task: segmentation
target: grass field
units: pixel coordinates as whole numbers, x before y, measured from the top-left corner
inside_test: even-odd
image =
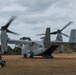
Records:
[[[41,57],[34,57],[33,59],[29,58],[29,59],[24,58],[20,55],[13,55],[15,56],[11,55],[8,55],[2,56],[7,62],[6,66],[4,68],[0,68],[0,75],[76,75],[76,54],[75,53],[71,54],[73,53],[69,54],[54,54],[55,58],[53,59],[45,59]]]

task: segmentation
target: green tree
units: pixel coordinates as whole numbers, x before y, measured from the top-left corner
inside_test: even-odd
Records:
[[[30,40],[31,41],[30,37],[24,37],[20,38],[20,40]]]
[[[21,55],[21,48],[17,47],[16,46],[13,50],[13,54],[16,55]]]

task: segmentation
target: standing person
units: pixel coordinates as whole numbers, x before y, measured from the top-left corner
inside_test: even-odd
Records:
[[[6,65],[6,61],[4,60],[2,60],[2,55],[1,57],[2,53],[0,51],[0,64],[1,68],[4,67],[5,63]]]

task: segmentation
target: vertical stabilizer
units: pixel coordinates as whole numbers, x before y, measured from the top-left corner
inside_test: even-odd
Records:
[[[76,42],[76,29],[72,29],[70,35],[69,42]],[[76,44],[70,44],[70,45],[72,48],[76,48]]]
[[[45,48],[51,47],[50,46],[50,28],[47,28],[46,31],[44,40],[44,44]]]

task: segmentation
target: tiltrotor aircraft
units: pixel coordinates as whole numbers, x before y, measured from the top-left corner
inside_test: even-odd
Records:
[[[8,28],[10,24],[15,18],[16,17],[12,17],[10,21],[4,26],[1,27],[1,43],[2,51],[3,53],[7,52],[8,48],[7,50],[7,46],[8,42],[10,44],[19,44],[23,46],[21,46],[22,52],[22,54],[26,57],[32,57],[38,55],[40,55],[44,57],[45,58],[53,58],[52,54],[55,49],[60,45],[65,43],[66,44],[70,44],[71,47],[76,48],[75,44],[76,46],[76,36],[75,33],[76,35],[76,30],[72,30],[70,36],[69,42],[55,41],[50,41],[50,34],[53,34],[58,32],[54,32],[50,33],[50,28],[47,28],[46,30],[45,37],[43,42],[28,41],[24,40],[26,41],[22,40],[18,40],[10,39],[9,38],[7,34],[7,32],[10,33],[18,35],[18,34],[9,30],[8,29]],[[60,32],[69,25],[69,24],[63,28]]]

